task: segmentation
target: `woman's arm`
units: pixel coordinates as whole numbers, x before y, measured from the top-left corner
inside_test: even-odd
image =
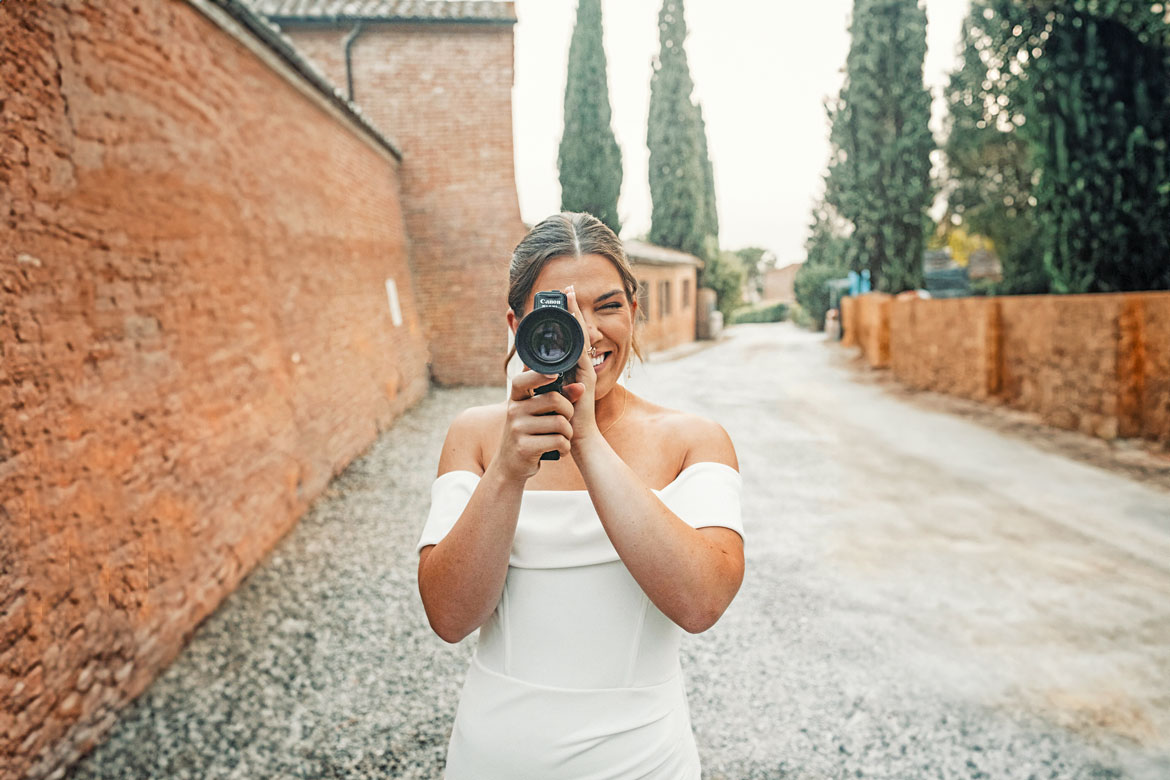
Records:
[[[592,502],[613,545],[635,580],[651,600],[669,618],[692,634],[707,630],[718,620],[738,591],[744,574],[743,541],[735,531],[719,527],[693,528],[668,509],[617,454],[598,430],[595,415],[596,376],[586,353],[578,363],[578,382],[565,388],[572,391],[576,413],[571,419],[573,459],[585,481]],[[688,448],[683,467],[708,460],[739,468],[732,441],[720,425],[695,417],[688,417],[684,435]],[[569,309],[585,329],[586,325],[572,285],[566,289]]]
[[[432,629],[446,642],[459,642],[485,622],[496,607],[504,585],[524,487],[528,478],[538,470],[540,453],[553,449],[568,454],[572,405],[561,393],[548,393],[529,398],[528,391],[555,379],[526,371],[513,380],[512,395],[507,408],[499,452],[484,470],[479,446],[485,426],[495,424],[480,410],[466,410],[451,426],[440,457],[439,476],[453,470],[466,470],[483,475],[468,503],[450,532],[437,544],[420,550],[418,577],[420,595]]]
[[[573,457],[585,480],[592,501],[610,539],[631,574],[658,609],[688,632],[697,633],[710,629],[728,607],[742,583],[744,570],[743,541],[735,531],[720,527],[693,528],[672,512],[637,476],[600,434],[573,439]],[[701,420],[685,465],[711,461],[738,468],[734,447],[722,426]]]

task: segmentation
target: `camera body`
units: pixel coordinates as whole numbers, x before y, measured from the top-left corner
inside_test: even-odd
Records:
[[[525,366],[539,373],[558,375],[554,381],[536,389],[533,393],[538,394],[562,390],[566,382],[571,383],[576,380],[576,366],[585,347],[585,335],[580,325],[567,309],[567,296],[561,291],[543,291],[535,294],[532,311],[522,319],[517,328],[515,340],[516,351]],[[559,452],[553,451],[542,454],[542,460],[559,460]]]

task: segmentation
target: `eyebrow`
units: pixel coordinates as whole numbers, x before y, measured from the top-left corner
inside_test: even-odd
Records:
[[[594,303],[599,303],[613,296],[622,294],[623,291],[619,289],[614,289],[595,298]]]

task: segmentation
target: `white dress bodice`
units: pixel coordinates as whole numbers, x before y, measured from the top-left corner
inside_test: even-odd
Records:
[[[524,491],[503,592],[494,612],[480,630],[478,646],[463,691],[448,753],[447,780],[508,778],[623,780],[627,778],[698,779],[699,771],[679,664],[680,628],[655,607],[626,568],[606,534],[587,491]],[[695,463],[656,494],[670,510],[693,527],[724,526],[743,534],[739,503],[742,480],[734,469],[719,463]],[[441,474],[432,487],[432,507],[417,548],[438,543],[455,525],[479,483],[479,476],[465,470]]]

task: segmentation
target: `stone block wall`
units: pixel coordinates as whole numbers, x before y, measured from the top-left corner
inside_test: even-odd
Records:
[[[855,339],[863,355],[871,367],[878,368],[888,367],[890,363],[890,312],[893,301],[892,296],[882,293],[870,293],[856,298],[856,310],[853,314]]]
[[[387,150],[310,98],[304,88],[191,5],[175,0],[133,4],[56,0],[7,0],[0,16],[0,163],[0,778],[61,777],[67,764],[98,742],[121,708],[177,655],[189,635],[288,529],[333,476],[427,389],[427,349],[411,283],[398,166]],[[401,325],[391,315],[386,280],[397,286]]]
[[[520,216],[514,172],[511,93],[513,82],[513,27],[509,24],[442,22],[367,22],[353,42],[351,58],[355,98],[368,118],[403,145],[402,179],[403,198],[416,290],[431,347],[433,379],[439,384],[499,384],[502,380],[501,365],[509,347],[505,322],[507,267],[511,252],[526,232]],[[346,85],[344,41],[354,26],[284,21],[281,28],[340,88]]]
[[[889,301],[876,293],[846,300],[842,307],[846,329],[873,365],[880,365],[880,338],[873,333],[888,329],[890,365],[897,379],[911,387],[1001,403],[1039,416],[1047,424],[1103,438],[1140,437],[1170,444],[1170,293],[1164,292],[1143,293]]]
[[[917,389],[929,389],[979,400],[985,399],[995,391],[995,376],[999,370],[999,356],[995,347],[998,343],[999,310],[994,301],[977,298],[947,300],[916,300],[898,301],[890,309],[890,367],[899,381]]]

